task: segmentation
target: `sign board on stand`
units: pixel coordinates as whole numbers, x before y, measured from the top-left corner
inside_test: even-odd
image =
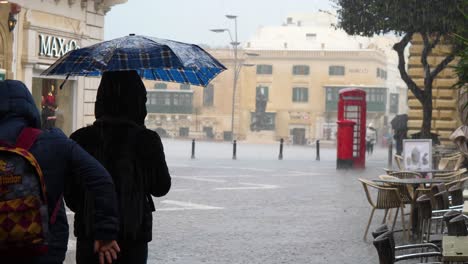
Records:
[[[432,139],[404,139],[403,142],[403,153],[402,153],[404,164],[405,170],[412,171],[421,171],[421,172],[433,170],[432,165]]]

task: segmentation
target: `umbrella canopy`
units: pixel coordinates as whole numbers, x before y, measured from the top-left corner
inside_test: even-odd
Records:
[[[68,52],[42,73],[42,75],[90,76],[98,76],[107,71],[136,70],[142,78],[161,81],[181,83],[202,86],[207,86],[209,82],[221,72],[226,70],[225,66],[200,47],[196,45],[183,43],[175,41],[143,36],[138,36],[131,34],[131,35],[107,41],[102,42],[83,48]]]
[[[409,130],[407,129],[408,115],[406,114],[402,114],[400,115],[396,115],[391,121],[391,123],[392,129],[397,130]]]

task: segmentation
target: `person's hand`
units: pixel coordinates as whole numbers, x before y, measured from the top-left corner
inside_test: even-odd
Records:
[[[107,263],[111,264],[113,261],[117,259],[117,255],[120,251],[120,249],[118,243],[114,240],[106,241],[108,240],[96,240],[94,243],[94,250],[99,256],[99,263],[102,264],[106,264],[107,259]]]

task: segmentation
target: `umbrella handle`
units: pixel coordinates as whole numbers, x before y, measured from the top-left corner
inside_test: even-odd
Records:
[[[59,88],[60,88],[61,91],[64,85],[68,79],[70,75],[71,74],[67,74],[67,75],[65,79],[62,83]]]

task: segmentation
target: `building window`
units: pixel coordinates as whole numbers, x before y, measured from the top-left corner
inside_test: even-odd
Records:
[[[156,91],[148,91],[147,96],[147,101],[146,105],[148,113],[192,113],[193,97],[193,93],[189,92],[164,91],[158,90]]]
[[[398,114],[399,102],[399,94],[395,93],[391,93],[390,96],[390,100],[389,105],[390,103],[390,110],[389,108],[390,113]]]
[[[308,88],[302,87],[295,87],[293,88],[292,101],[295,102],[308,102]]]
[[[269,98],[269,87],[267,86],[260,85],[256,87],[256,92],[255,96],[256,95],[260,93],[263,93],[265,96],[268,102]]]
[[[209,84],[209,85],[203,88],[203,106],[213,106],[214,98],[214,88],[212,84]]]
[[[205,132],[206,137],[211,139],[214,138],[213,128],[212,127],[208,127],[204,126],[203,129],[204,134]]]
[[[382,69],[378,67],[377,70],[377,77],[385,80],[387,79],[387,71]]]
[[[317,34],[315,33],[306,33],[306,40],[316,40],[317,36]]]
[[[165,83],[156,83],[154,87],[156,89],[167,89],[167,84]]]
[[[180,90],[190,90],[190,84],[181,84],[180,86]]]
[[[271,76],[272,72],[272,65],[257,65],[256,72],[258,74],[270,74]]]
[[[189,128],[187,127],[180,127],[179,130],[179,136],[182,137],[188,137],[189,135]]]
[[[329,66],[329,75],[332,76],[344,76],[345,74],[345,67],[343,66]]]
[[[310,70],[308,65],[294,65],[293,68],[293,75],[309,75],[309,72]]]

